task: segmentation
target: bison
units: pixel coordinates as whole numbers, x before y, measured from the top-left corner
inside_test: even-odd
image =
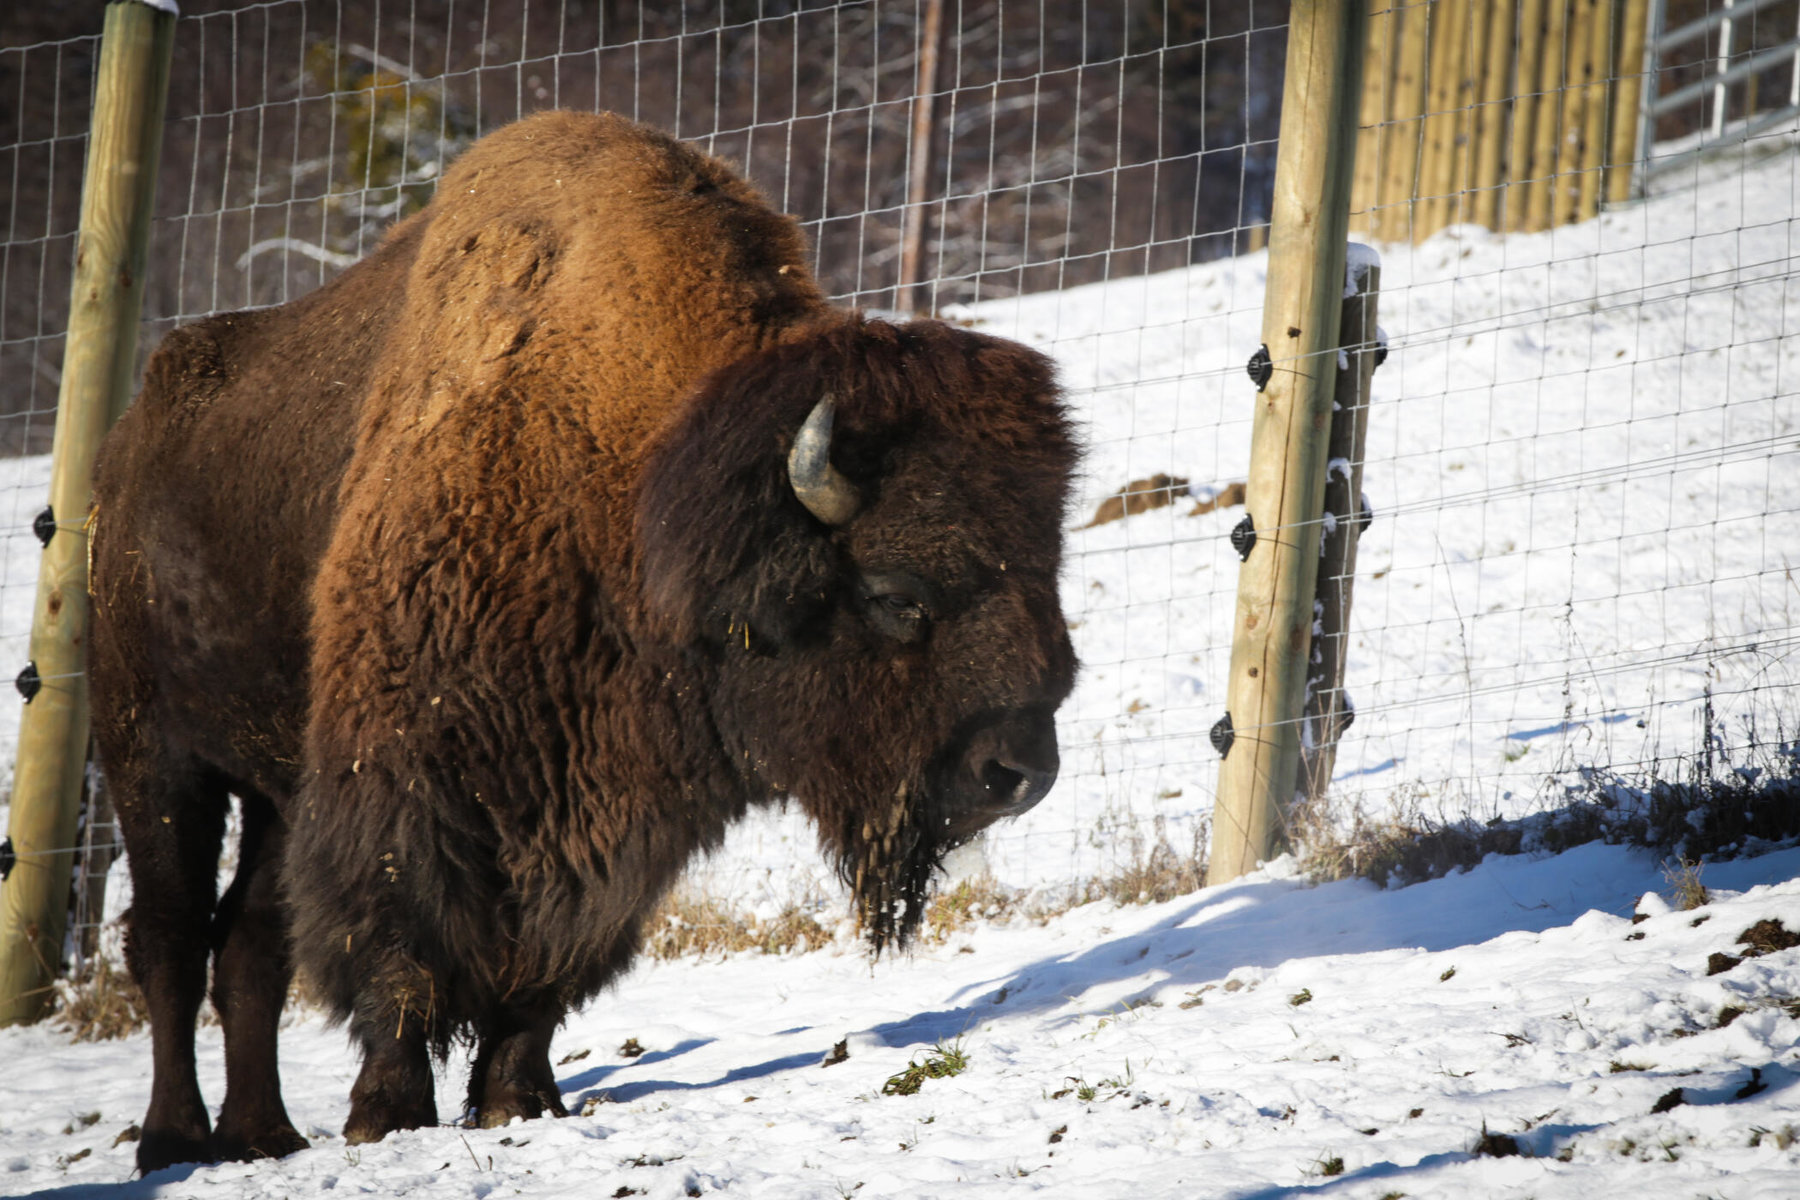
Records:
[[[306,1145],[285,1114],[276,1067],[276,1022],[295,968],[363,1053],[344,1134],[353,1143],[437,1122],[431,1062],[463,1038],[474,1044],[466,1109],[484,1126],[564,1111],[547,1052],[556,1027],[631,962],[645,919],[688,862],[750,808],[792,799],[813,819],[875,949],[907,942],[942,854],[995,820],[1031,808],[1059,768],[1053,718],[1076,668],[1056,589],[1075,444],[1048,360],[1023,346],[931,321],[891,324],[829,306],[809,273],[800,229],[719,160],[618,116],[551,113],[524,119],[479,141],[452,166],[428,207],[393,228],[374,254],[310,296],[270,310],[214,316],[169,335],[100,459],[93,529],[95,731],[133,875],[127,958],[151,1009],[155,1076],[137,1161],[145,1171],[180,1161],[281,1155]],[[196,1083],[193,1033],[210,959],[226,1054],[226,1093],[214,1128]],[[214,881],[230,795],[241,804],[240,861],[222,898]]]

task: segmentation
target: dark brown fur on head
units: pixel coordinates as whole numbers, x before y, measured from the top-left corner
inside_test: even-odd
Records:
[[[717,374],[700,389],[649,461],[639,493],[638,530],[647,608],[672,641],[703,645],[723,666],[716,721],[721,734],[766,788],[794,795],[817,822],[875,947],[906,940],[920,918],[927,884],[943,853],[993,819],[960,801],[971,743],[982,737],[1042,742],[1074,669],[1056,594],[1062,520],[1076,454],[1046,359],[1020,346],[931,321],[899,326],[851,319],[803,334]],[[859,513],[843,528],[827,528],[798,502],[781,468],[795,432],[825,394],[837,403],[832,459],[863,499]],[[865,583],[897,575],[924,586],[929,611],[915,641],[900,640],[868,616]],[[1054,764],[1054,744],[1031,747]]]

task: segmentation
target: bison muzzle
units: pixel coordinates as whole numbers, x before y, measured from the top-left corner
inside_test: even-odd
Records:
[[[467,1107],[482,1125],[564,1111],[547,1050],[568,1008],[596,994],[633,959],[643,923],[689,861],[751,807],[793,799],[812,817],[875,949],[907,942],[945,850],[1041,799],[1058,772],[1053,718],[1075,671],[1057,591],[1062,529],[1076,450],[1047,359],[1019,345],[927,320],[894,325],[829,307],[809,273],[800,230],[719,161],[620,117],[552,113],[525,119],[480,141],[450,168],[430,206],[395,227],[371,256],[313,294],[275,309],[215,316],[171,334],[150,362],[141,396],[107,443],[97,477],[93,552],[95,729],[133,873],[127,957],[151,1007],[155,1071],[138,1164],[281,1155],[306,1145],[285,1114],[276,1069],[276,1024],[294,969],[362,1048],[345,1135],[356,1142],[438,1121],[431,1062],[461,1038],[475,1045]],[[194,1028],[209,961],[226,1047],[226,1095],[213,1128],[195,1079]],[[231,795],[242,818],[237,873],[222,898],[213,884]]]

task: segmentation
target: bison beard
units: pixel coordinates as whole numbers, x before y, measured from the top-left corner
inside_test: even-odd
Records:
[[[182,1161],[284,1154],[306,1145],[285,1114],[276,1069],[276,1024],[295,964],[364,1051],[344,1134],[357,1142],[438,1120],[430,1057],[474,1041],[467,1105],[483,1126],[563,1111],[548,1046],[566,1011],[615,979],[636,953],[642,923],[691,859],[751,807],[792,799],[812,817],[875,950],[906,944],[944,851],[1042,798],[1057,770],[1053,717],[1075,673],[1056,588],[1074,448],[1047,360],[1024,347],[928,321],[893,326],[829,308],[806,272],[800,231],[718,161],[619,117],[541,114],[488,136],[451,167],[434,201],[332,284],[286,307],[212,318],[171,335],[149,364],[144,391],[102,452],[93,548],[95,730],[134,872],[127,953],[150,1006],[156,1071],[137,1160],[144,1171]],[[209,957],[226,1046],[226,1096],[214,1129],[196,1082],[192,1033]],[[213,883],[229,794],[241,799],[244,832],[237,878],[216,903]]]
[[[933,836],[932,821],[922,819],[900,794],[886,810],[869,813],[858,827],[840,835],[839,873],[851,887],[859,924],[876,953],[890,945],[906,945],[922,917],[928,886],[948,847],[940,843]]]

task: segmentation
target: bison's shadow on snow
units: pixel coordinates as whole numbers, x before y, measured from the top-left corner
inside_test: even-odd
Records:
[[[1048,957],[949,992],[943,1005],[869,1027],[866,1031],[895,1049],[952,1040],[996,1018],[1054,1012],[1085,993],[1115,996],[1100,1008],[1133,998],[1120,988],[1155,972],[1155,991],[1220,981],[1239,968],[1272,968],[1292,959],[1406,950],[1442,951],[1520,931],[1539,932],[1564,925],[1594,907],[1623,916],[1630,912],[1641,871],[1619,877],[1610,848],[1594,845],[1541,861],[1518,857],[1412,887],[1383,890],[1361,879],[1314,886],[1295,881],[1263,880],[1210,890],[1167,906],[1167,913],[1149,930],[1106,938],[1071,954]],[[611,1088],[599,1085],[630,1063],[589,1069],[559,1081],[564,1092],[634,1099],[663,1090],[690,1090],[816,1066],[845,1031],[814,1027],[787,1031],[777,1036],[798,1039],[807,1049],[734,1068],[705,1083],[637,1079]],[[708,1044],[696,1039],[634,1061],[639,1064],[665,1060]],[[1091,1015],[1086,1007],[1069,1011],[1069,1022]]]
[[[945,998],[949,1006],[880,1025],[870,1030],[892,1045],[911,1045],[952,1038],[997,1015],[1055,1010],[1083,993],[1118,994],[1119,986],[1156,972],[1156,990],[1220,981],[1237,968],[1272,968],[1291,960],[1411,949],[1438,952],[1516,932],[1540,932],[1566,924],[1595,907],[1622,917],[1631,913],[1641,873],[1619,876],[1613,849],[1596,844],[1542,860],[1517,857],[1406,888],[1382,889],[1360,878],[1315,886],[1291,880],[1263,880],[1208,890],[1188,900],[1169,903],[1167,914],[1148,930],[1109,938],[1068,955],[1044,958],[1016,970],[960,987]]]

